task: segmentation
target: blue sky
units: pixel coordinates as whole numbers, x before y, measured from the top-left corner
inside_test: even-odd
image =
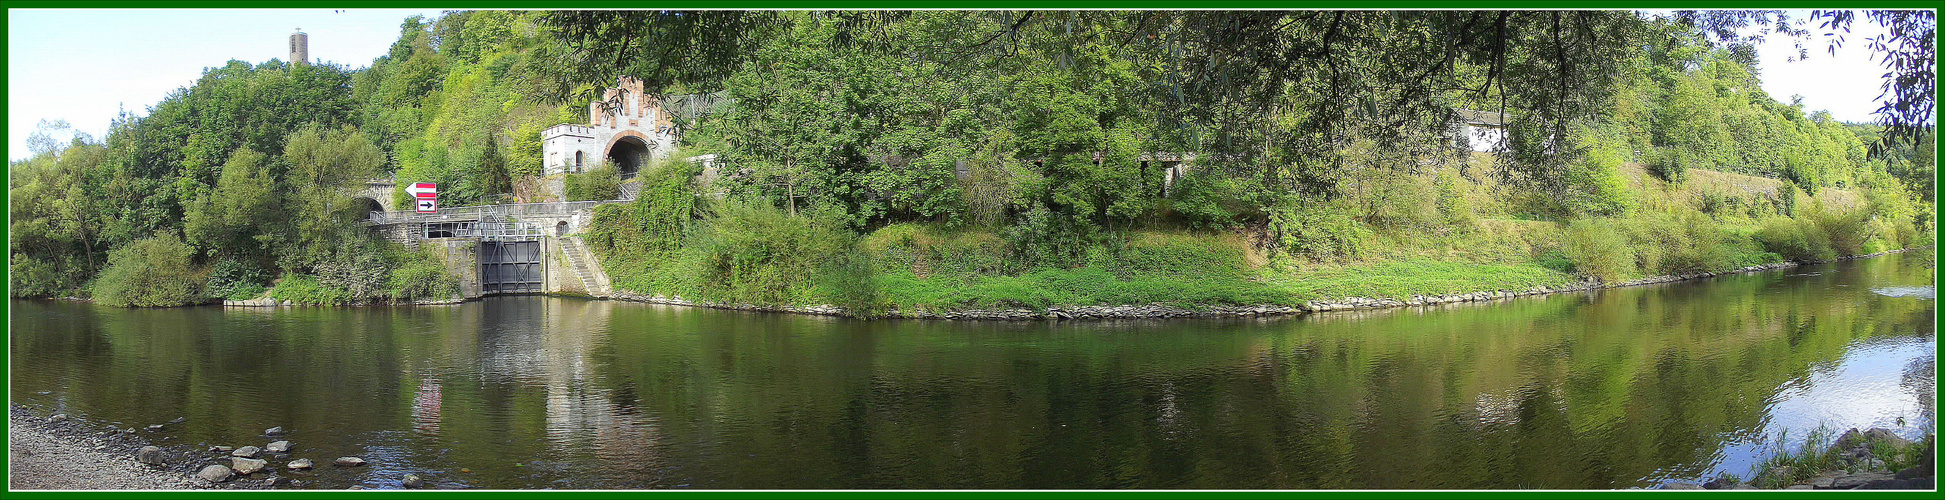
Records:
[[[397,36],[399,23],[414,13],[436,18],[438,10],[374,9],[12,9],[8,11],[8,159],[26,158],[25,139],[41,119],[65,119],[79,131],[101,139],[119,108],[142,114],[174,89],[192,84],[207,67],[220,67],[232,59],[254,63],[288,58],[287,36],[299,27],[309,35],[311,58],[359,69],[386,52]],[[1830,110],[1840,121],[1870,121],[1883,71],[1871,60],[1863,41],[1876,27],[1860,19],[1846,46],[1835,58],[1823,52],[1822,40],[1810,41],[1811,59],[1798,62],[1783,62],[1792,50],[1789,41],[1777,38],[1759,51],[1765,90],[1786,103],[1791,95],[1803,95],[1807,110]]]

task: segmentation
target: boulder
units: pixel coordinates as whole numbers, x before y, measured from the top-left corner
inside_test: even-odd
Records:
[[[309,469],[314,466],[311,460],[307,459],[297,459],[291,461],[286,464],[286,468],[294,470],[305,469]]]
[[[290,447],[289,441],[280,440],[267,444],[263,451],[274,453],[285,453],[289,451]]]
[[[161,456],[161,449],[155,446],[145,446],[138,451],[136,455],[137,461],[144,464],[159,465],[163,463]]]
[[[241,475],[249,475],[264,470],[267,466],[266,460],[238,457],[233,457],[231,466],[235,473]]]
[[[415,474],[405,474],[402,480],[404,487],[409,488],[421,488],[424,486],[424,482],[422,478]]]
[[[352,467],[365,465],[367,463],[364,459],[357,457],[339,457],[334,461],[334,465],[348,467]]]
[[[273,427],[265,430],[263,434],[272,436],[285,434],[285,430],[280,426],[276,427]]]
[[[257,456],[261,453],[260,449],[254,446],[244,446],[231,452],[231,456],[238,457],[253,458]]]
[[[227,467],[220,465],[211,465],[204,468],[197,473],[197,477],[213,483],[220,483],[230,480],[233,476],[232,471]]]
[[[1894,479],[1893,475],[1887,472],[1873,471],[1863,471],[1837,478],[1833,483],[1831,489],[1854,489],[1871,482],[1875,481],[1890,480]]]
[[[1883,442],[1896,447],[1904,447],[1909,446],[1911,442],[1897,435],[1888,429],[1880,428],[1874,428],[1865,432],[1864,436],[1872,441]]]

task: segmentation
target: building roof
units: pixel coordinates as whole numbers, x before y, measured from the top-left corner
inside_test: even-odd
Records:
[[[1471,124],[1498,126],[1503,126],[1506,122],[1506,118],[1505,113],[1482,111],[1459,108],[1452,109],[1459,119]]]

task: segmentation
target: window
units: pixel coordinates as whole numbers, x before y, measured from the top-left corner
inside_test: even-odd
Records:
[[[574,166],[578,169],[584,166],[584,152],[580,151],[575,151],[575,157]]]

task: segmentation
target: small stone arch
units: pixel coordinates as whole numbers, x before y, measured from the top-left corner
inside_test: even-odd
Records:
[[[605,157],[615,166],[622,177],[626,178],[634,176],[652,158],[653,142],[650,138],[639,132],[631,130],[625,130],[617,133],[603,149]]]
[[[569,225],[567,221],[558,221],[555,225],[555,236],[564,236],[568,233]]]
[[[362,208],[366,219],[372,218],[374,213],[382,213],[387,211],[382,203],[372,197],[366,196],[357,196],[352,199],[354,207]]]

